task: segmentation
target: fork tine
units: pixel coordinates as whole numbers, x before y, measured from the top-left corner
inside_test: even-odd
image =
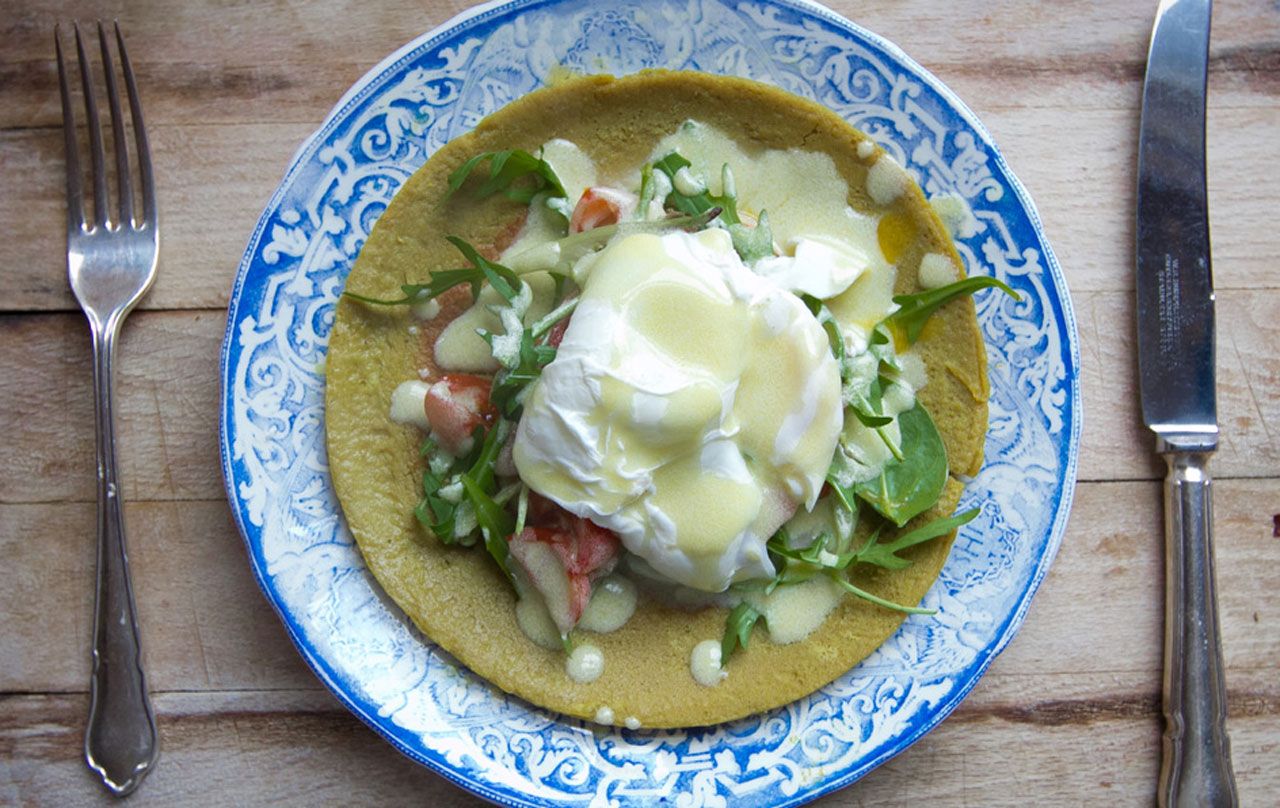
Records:
[[[129,99],[135,137],[136,151],[140,169],[143,212],[143,222],[146,226],[155,228],[157,222],[155,192],[149,145],[143,120],[142,111],[132,67],[118,22],[114,23],[118,51]]]
[[[104,163],[105,159],[100,123],[98,117],[92,75],[77,22],[73,23],[84,96],[85,107],[89,128],[94,195],[95,225],[106,226],[109,210],[106,187],[107,181]]]
[[[80,168],[74,109],[67,80],[65,62],[61,46],[61,33],[60,26],[55,25],[55,42],[63,118],[67,194],[68,230],[84,227],[82,174]]]
[[[122,226],[131,226],[133,217],[133,198],[128,155],[125,134],[125,121],[122,115],[113,62],[108,45],[108,38],[101,20],[98,20],[97,27],[110,110],[116,160],[119,210],[119,221]]]

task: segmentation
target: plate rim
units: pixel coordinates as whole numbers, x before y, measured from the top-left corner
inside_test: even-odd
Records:
[[[1064,381],[1072,407],[1060,493],[1045,547],[1026,586],[996,632],[996,642],[981,652],[970,677],[952,692],[926,719],[917,723],[874,756],[835,777],[831,777],[776,804],[784,806],[801,805],[848,786],[906,750],[948,718],[973,689],[1020,630],[1032,602],[1059,551],[1074,500],[1084,413],[1079,379],[1080,357],[1079,335],[1072,301],[1062,268],[1048,240],[1038,208],[989,131],[974,112],[955,92],[896,44],[813,0],[757,0],[762,6],[777,5],[818,16],[846,36],[868,42],[888,54],[933,91],[976,132],[1029,221],[1043,249],[1042,259],[1057,302],[1056,320],[1063,332],[1062,358],[1068,361]],[[404,44],[373,66],[350,86],[293,153],[273,193],[265,203],[240,260],[228,300],[227,321],[220,350],[219,373],[219,457],[228,504],[245,549],[255,582],[283,625],[291,644],[333,697],[397,751],[455,785],[492,802],[504,805],[542,805],[537,801],[518,801],[419,752],[383,728],[346,688],[340,687],[328,664],[300,636],[301,629],[283,607],[268,583],[266,570],[258,562],[236,491],[229,428],[232,412],[230,362],[243,293],[261,235],[304,161],[332,130],[348,107],[362,100],[376,80],[407,57],[460,28],[509,11],[554,4],[559,0],[489,0],[461,11]]]

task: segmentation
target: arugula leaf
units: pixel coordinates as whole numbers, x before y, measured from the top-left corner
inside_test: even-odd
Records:
[[[467,179],[483,161],[489,160],[489,174],[487,179],[476,191],[476,195],[483,198],[499,192],[512,201],[527,203],[538,193],[548,189],[553,196],[567,197],[564,186],[549,164],[539,156],[535,156],[524,150],[515,149],[482,153],[474,156],[448,176],[449,189],[446,198],[458,191]],[[532,177],[532,183],[518,186],[513,184],[525,177]]]
[[[853,560],[857,563],[866,563],[892,570],[903,569],[910,566],[912,562],[895,554],[900,551],[943,535],[973,520],[980,512],[977,507],[959,514],[935,520],[899,536],[892,542],[883,544],[878,542],[878,533],[871,538],[864,547],[853,554]]]
[[[837,503],[846,511],[852,514],[856,514],[858,509],[855,486],[846,486],[841,484],[835,471],[836,462],[833,458],[832,468],[828,472],[826,480]]]
[[[514,272],[508,268],[484,258],[474,247],[459,237],[450,235],[445,237],[473,265],[468,268],[437,270],[429,273],[430,281],[425,284],[407,284],[401,286],[403,297],[398,299],[379,299],[345,291],[343,296],[371,305],[390,306],[422,303],[432,300],[450,289],[463,284],[469,284],[473,302],[478,299],[482,285],[488,281],[509,303],[520,288],[521,282]]]
[[[694,195],[683,194],[676,187],[676,177],[681,169],[689,169],[692,163],[677,152],[671,152],[653,163],[653,169],[664,172],[671,182],[672,190],[663,203],[687,215],[700,215],[715,207],[721,207],[720,220],[729,225],[741,223],[736,207],[736,196],[726,193],[716,197],[706,190]]]
[[[861,423],[868,428],[877,429],[887,426],[893,422],[893,417],[870,412],[864,408],[858,407],[850,407],[850,409]],[[891,449],[895,448],[890,444]]]
[[[506,423],[501,421],[485,433],[479,450],[471,460],[466,474],[485,491],[491,491],[494,481],[494,463],[510,430]]]
[[[423,472],[422,484],[424,495],[415,508],[414,514],[418,521],[432,533],[442,544],[449,545],[457,543],[458,538],[455,534],[456,503],[438,494],[443,485],[440,477],[428,470]]]
[[[470,284],[473,300],[478,297],[480,286],[484,279],[482,274],[473,269],[450,269],[430,272],[431,281],[426,284],[407,284],[400,287],[404,297],[396,299],[380,299],[357,294],[349,291],[344,292],[343,296],[370,305],[390,306],[412,304],[429,301],[451,288],[466,283]]]
[[[645,210],[655,194],[652,179],[652,171],[662,171],[670,181],[672,187],[663,204],[689,215],[699,215],[716,208],[720,209],[719,219],[730,234],[735,250],[746,263],[774,254],[772,233],[766,212],[762,211],[756,225],[752,227],[742,222],[737,210],[737,198],[733,190],[732,175],[727,164],[722,167],[722,194],[714,195],[705,188],[698,193],[690,195],[681,192],[676,181],[677,174],[682,170],[688,171],[692,164],[678,152],[672,152],[646,167],[647,173],[643,170],[639,210]]]
[[[1016,300],[1021,300],[1021,296],[1005,283],[996,278],[984,276],[970,276],[948,285],[914,294],[893,296],[893,302],[901,307],[882,321],[896,333],[903,336],[908,344],[913,344],[919,337],[928,319],[938,308],[954,299],[984,288],[997,287]]]
[[[846,355],[844,340],[837,321],[829,309],[821,299],[803,292],[800,296],[802,301],[824,330],[828,337],[830,348],[840,370],[842,382],[846,380],[848,372],[845,361]]]
[[[481,530],[486,548],[501,570],[510,578],[510,571],[508,563],[509,549],[506,538],[510,535],[514,525],[514,519],[486,493],[475,479],[469,474],[462,474],[461,481],[464,489],[474,508],[477,522]],[[489,470],[491,475],[492,469],[490,465]]]
[[[457,248],[474,267],[481,272],[490,285],[509,303],[514,300],[522,284],[520,280],[512,270],[495,262],[490,261],[479,254],[475,248],[464,240],[458,237],[450,235],[445,238]],[[473,299],[478,296],[478,292],[473,292]]]
[[[924,407],[918,403],[913,407],[897,416],[901,435],[900,458],[888,462],[878,477],[855,485],[853,491],[877,511],[899,527],[934,504],[940,495],[947,480],[948,464],[945,447],[935,425]]]
[[[743,261],[749,263],[758,259],[774,255],[773,238],[766,211],[761,211],[759,219],[754,227],[739,223],[729,223],[726,228],[731,237],[733,245]]]
[[[769,539],[767,550],[781,561],[780,570],[766,587],[765,594],[769,594],[779,586],[795,584],[809,580],[819,574],[843,571],[854,559],[854,554],[849,552],[832,552],[830,545],[832,537],[829,533],[821,533],[805,548],[794,548],[790,546],[784,529]]]
[[[515,367],[501,371],[495,378],[490,394],[490,400],[507,419],[518,420],[522,411],[524,393],[531,383],[540,377],[543,368],[554,358],[556,351],[554,347],[534,344],[531,329],[522,331],[518,361]]]
[[[893,602],[875,595],[854,585],[842,576],[833,576],[835,582],[854,595],[882,607],[908,614],[920,614],[931,615],[936,614],[936,610],[907,606]]]
[[[733,608],[726,620],[726,626],[721,645],[721,667],[723,668],[734,651],[739,647],[746,650],[752,629],[763,615],[748,603],[743,601]]]
[[[646,215],[650,205],[654,198],[656,190],[653,178],[653,174],[654,168],[652,164],[644,164],[641,170],[641,183],[637,207],[637,215],[642,218]]]

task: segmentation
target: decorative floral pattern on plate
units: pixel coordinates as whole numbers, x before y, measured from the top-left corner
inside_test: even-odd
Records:
[[[252,235],[233,290],[223,355],[222,457],[229,497],[259,582],[307,662],[347,706],[401,751],[483,797],[510,804],[790,805],[803,802],[852,782],[926,733],[956,706],[1014,634],[1057,549],[1072,495],[1080,421],[1075,327],[1063,280],[1030,202],[976,118],[947,89],[892,45],[818,6],[794,0],[523,0],[477,7],[401,49],[356,84],[297,155]],[[823,690],[770,713],[715,727],[678,731],[608,729],[538,710],[491,687],[421,636],[377,587],[345,527],[327,475],[323,435],[324,356],[337,296],[360,246],[398,187],[437,148],[504,104],[540,86],[558,68],[621,74],[655,66],[745,76],[818,100],[876,139],[908,169],[930,196],[948,195],[964,202],[958,245],[971,273],[997,276],[1023,293],[1021,303],[991,291],[975,297],[993,380],[986,464],[965,490],[962,506],[981,508],[980,517],[962,528],[943,573],[924,601],[939,614],[913,617],[870,658]]]

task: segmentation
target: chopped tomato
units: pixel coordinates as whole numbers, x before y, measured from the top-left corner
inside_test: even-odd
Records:
[[[621,544],[616,534],[589,521],[571,514],[549,500],[535,495],[530,498],[529,519],[531,525],[509,539],[512,557],[521,567],[530,583],[542,595],[550,614],[561,632],[567,632],[577,623],[591,596],[593,580],[611,571],[621,550]]]
[[[535,532],[529,538],[551,543],[567,571],[574,573],[591,574],[602,570],[615,560],[621,549],[620,541],[615,533],[588,520],[572,514],[552,501],[533,493],[530,497],[527,522]]]
[[[472,434],[479,425],[491,423],[497,412],[488,399],[492,381],[488,378],[466,374],[449,374],[443,376],[427,390],[424,400],[424,411],[431,426],[431,434],[441,448],[454,455],[462,455],[471,449]]]
[[[637,203],[635,196],[626,192],[604,187],[592,187],[585,190],[574,208],[570,221],[570,233],[576,233],[616,223],[626,214],[634,210]]]
[[[570,320],[568,316],[553,325],[547,337],[547,344],[558,348],[562,341]]]

